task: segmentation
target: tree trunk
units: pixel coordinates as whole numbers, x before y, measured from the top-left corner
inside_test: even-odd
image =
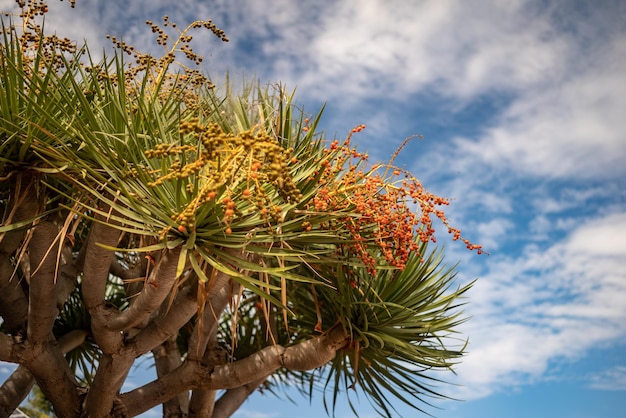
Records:
[[[163,376],[182,365],[181,355],[176,342],[176,336],[173,336],[158,347],[152,350],[155,361],[155,365],[158,379]],[[172,398],[163,404],[163,418],[179,418],[186,417],[189,404],[189,392],[183,391],[176,396]]]

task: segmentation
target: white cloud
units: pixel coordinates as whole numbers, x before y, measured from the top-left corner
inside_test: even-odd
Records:
[[[450,43],[450,47],[429,55],[420,66],[433,67],[439,78],[425,77],[423,85],[413,84],[397,74],[389,79],[400,80],[402,92],[434,90],[467,103],[478,100],[485,94],[496,91],[510,96],[510,102],[497,110],[476,135],[457,138],[452,144],[445,141],[438,144],[416,164],[421,173],[430,166],[435,171],[461,178],[465,188],[453,188],[452,196],[462,196],[465,202],[468,194],[496,190],[507,196],[520,178],[535,179],[579,180],[620,179],[626,174],[626,95],[626,44],[623,28],[617,24],[619,11],[613,17],[607,12],[590,12],[595,18],[577,19],[574,10],[544,10],[541,16],[534,16],[533,6],[515,6],[520,10],[501,10],[494,8],[489,13],[481,9],[482,2],[467,4],[466,18],[461,21],[455,11],[449,11],[453,24],[464,29],[469,26],[467,53],[462,50],[463,42],[455,42],[454,30],[440,31],[436,40],[426,38],[435,45]],[[533,200],[536,209],[547,212],[561,211],[565,206],[572,208],[595,196],[573,196],[545,196],[545,201]],[[551,17],[556,21],[569,21],[573,27],[567,31],[557,31]],[[607,184],[604,189],[615,189],[615,185]],[[596,196],[601,188],[590,189]],[[578,185],[571,185],[568,189],[573,192]],[[604,29],[590,29],[594,24]],[[623,187],[618,187],[617,193],[623,193]],[[426,48],[418,42],[416,48]],[[452,67],[458,72],[451,76]],[[539,63],[533,64],[535,54]],[[441,28],[446,28],[447,23],[441,23]],[[528,190],[531,197],[536,191]],[[489,25],[492,20],[500,22]]]
[[[552,230],[552,223],[546,216],[542,215],[537,215],[530,223],[529,229],[533,240],[539,241],[548,239],[549,237],[548,231]]]
[[[191,0],[182,0],[175,9],[166,1],[134,3],[111,1],[104,7],[92,0],[84,0],[73,10],[58,4],[52,7],[47,25],[75,37],[89,39],[95,53],[100,45],[106,45],[103,34],[110,32],[144,49],[154,48],[153,36],[143,22],[147,17],[156,21],[165,13],[183,25],[197,18],[212,18],[229,32],[231,44],[221,45],[206,34],[197,34],[199,52],[209,55],[207,67],[213,74],[238,63],[264,79],[285,81],[290,86],[298,86],[301,97],[343,101],[343,106],[356,110],[382,98],[401,100],[418,93],[431,92],[468,103],[494,91],[511,95],[512,101],[479,138],[457,138],[455,160],[460,168],[493,174],[495,169],[535,176],[593,178],[625,174],[626,132],[626,80],[622,70],[626,64],[626,42],[621,32],[608,32],[598,39],[592,24],[611,20],[606,13],[594,18],[576,20],[575,9],[541,6],[528,1],[500,2],[487,1],[411,2],[374,0],[363,4],[345,0],[331,3],[275,1],[269,4],[219,1],[209,6]],[[384,122],[382,130],[393,125],[395,118],[384,109],[367,112],[367,116]],[[569,17],[573,28],[566,32],[554,23]],[[14,3],[3,0],[0,4],[4,9]],[[236,45],[247,49],[235,53]],[[124,10],[125,19],[119,19],[120,10]]]
[[[298,85],[306,96],[326,99],[339,97],[352,102],[361,98],[392,97],[400,98],[429,88],[452,97],[468,99],[482,93],[497,90],[521,91],[531,86],[540,85],[559,77],[565,66],[569,45],[550,25],[549,14],[525,1],[507,2],[480,1],[469,3],[461,1],[437,2],[413,2],[373,0],[366,3],[356,3],[346,0],[296,3],[283,0],[266,3],[243,1],[217,1],[207,5],[193,0],[180,0],[174,8],[167,0],[131,3],[113,0],[104,5],[93,0],[83,0],[72,13],[57,5],[50,9],[61,9],[65,19],[71,18],[80,38],[91,32],[109,32],[144,48],[153,44],[152,35],[143,22],[147,17],[158,22],[165,13],[182,26],[193,20],[210,18],[227,32],[232,41],[230,46],[210,44],[207,37],[200,36],[200,48],[214,59],[209,59],[209,71],[232,67],[236,61],[263,78],[286,81],[291,86]],[[247,48],[234,56],[236,46]],[[119,19],[122,10],[125,18]]]
[[[585,355],[588,350],[602,344],[623,340],[626,336],[626,274],[622,269],[626,254],[626,213],[619,213],[592,219],[581,225],[566,238],[544,249],[531,245],[517,257],[495,257],[487,263],[488,270],[479,280],[469,296],[471,302],[465,311],[473,317],[464,327],[464,332],[470,336],[469,354],[457,369],[459,379],[465,386],[464,392],[454,394],[464,398],[481,397],[505,388],[528,383],[544,377],[552,362],[563,359],[573,361]]]
[[[104,33],[93,14],[83,7],[79,0],[76,9],[71,9],[68,1],[58,4],[51,4],[45,19],[44,25],[46,33],[56,33],[61,37],[67,37],[75,41],[80,45],[85,38],[94,47],[92,51],[96,54],[101,53],[96,45],[101,45],[105,43]],[[15,15],[19,10],[14,0],[0,0],[0,11],[5,12],[10,12]],[[13,17],[13,22],[18,23],[17,19]],[[7,22],[7,17],[3,17],[3,21]],[[72,25],[67,23],[72,21]]]
[[[293,18],[304,18],[296,28],[285,28],[288,35],[297,30],[311,37],[298,52],[292,47],[300,37],[283,36],[268,52],[277,53],[281,78],[286,76],[315,94],[320,93],[327,97],[345,97],[402,96],[435,86],[436,90],[455,97],[466,98],[495,89],[509,89],[518,91],[533,85],[542,84],[558,75],[564,66],[568,44],[551,29],[547,15],[523,2],[433,2],[371,1],[367,3],[356,3],[343,0],[330,5],[319,21],[312,16],[293,14]],[[291,52],[283,62],[279,57],[286,51]]]
[[[626,234],[624,234],[626,227],[626,214],[622,213],[618,213],[606,217],[601,222],[587,223],[573,233],[569,240],[568,247],[575,253],[589,256],[593,255],[599,257],[612,257],[626,254]]]
[[[532,210],[539,213],[546,214],[550,214],[562,212],[571,209],[579,208],[588,204],[595,199],[607,198],[620,192],[614,188],[617,186],[605,184],[601,187],[584,188],[577,184],[575,188],[571,185],[561,188],[556,195],[553,190],[545,191],[541,194],[535,194],[532,198]]]
[[[482,244],[485,248],[489,248],[490,251],[497,249],[508,233],[514,228],[514,224],[507,218],[493,218],[486,222],[478,224],[475,229],[478,234],[476,240]]]
[[[472,161],[499,167],[505,167],[532,176],[579,179],[617,177],[626,173],[624,162],[626,158],[626,120],[623,116],[626,112],[626,76],[622,71],[626,63],[626,40],[616,33],[595,57],[597,64],[584,66],[581,72],[575,65],[561,82],[552,85],[546,89],[543,85],[523,91],[499,119],[496,125],[488,129],[480,139],[457,139],[460,155],[473,156]]]

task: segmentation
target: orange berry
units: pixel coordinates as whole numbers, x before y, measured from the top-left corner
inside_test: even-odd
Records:
[[[186,231],[186,227],[183,225],[179,225],[177,229],[180,233],[185,233]]]

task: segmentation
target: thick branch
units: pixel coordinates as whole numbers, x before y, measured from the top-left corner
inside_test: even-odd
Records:
[[[94,222],[91,227],[87,240],[85,254],[83,270],[82,293],[83,299],[91,317],[91,324],[94,337],[104,353],[113,353],[119,350],[122,343],[121,336],[118,332],[111,332],[106,329],[106,323],[113,313],[104,306],[105,291],[109,272],[109,267],[115,256],[114,252],[102,248],[99,244],[113,247],[117,245],[121,232],[117,229],[104,223]]]
[[[15,363],[19,362],[15,352],[17,347],[15,343],[13,338],[3,333],[0,333],[0,361],[5,361]]]
[[[29,301],[29,308],[27,330],[28,339],[32,345],[46,341],[50,335],[57,314],[56,297],[56,283],[55,283],[58,253],[60,240],[58,240],[59,228],[50,222],[42,222],[35,229],[29,246],[31,266],[31,273]]]
[[[0,388],[0,416],[7,417],[11,414],[28,395],[35,382],[35,380],[29,370],[23,366],[19,366],[7,379]]]
[[[14,277],[15,269],[11,261],[11,255],[17,248],[24,235],[23,231],[11,231],[6,233],[0,243],[0,317],[2,317],[5,325],[12,333],[25,327],[28,311],[28,302],[17,277]]]
[[[0,314],[6,327],[13,332],[25,328],[28,309],[28,301],[17,279],[11,280],[14,273],[14,267],[11,262],[11,255],[19,246],[25,235],[25,230],[15,230],[0,234]],[[2,218],[2,224],[6,225],[30,219],[37,215],[40,205],[33,180],[30,174],[24,173],[18,173],[13,183],[8,205],[11,210],[6,218]]]
[[[33,375],[25,366],[20,365],[9,377],[0,388],[0,416],[7,416],[11,414],[28,395],[35,382]],[[88,334],[83,330],[73,330],[59,339],[59,346],[63,353],[66,353],[81,345]]]
[[[158,347],[152,350],[155,362],[156,371],[159,378],[171,372],[182,364],[181,355],[177,345],[176,334]],[[187,391],[183,391],[163,404],[163,417],[180,417],[187,416],[189,401],[189,395]]]
[[[322,366],[332,359],[338,350],[346,346],[349,342],[349,337],[339,326],[325,334],[287,348],[278,345],[267,347],[248,357],[228,364],[212,367],[206,367],[197,362],[185,361],[182,366],[162,378],[122,395],[121,400],[130,415],[136,415],[164,402],[182,391],[187,391],[193,388],[199,388],[211,390],[236,388],[256,381],[266,377],[281,367],[297,370],[307,370]]]
[[[25,328],[28,311],[28,301],[17,278],[10,280],[15,268],[11,264],[9,255],[0,251],[0,316],[4,320],[4,325],[10,332],[14,333],[21,329]]]
[[[77,388],[78,386],[73,373],[59,348],[53,344],[37,345],[33,346],[28,343],[24,354],[21,359],[21,364],[25,365],[33,375],[45,396],[51,401],[55,408],[56,415],[61,418],[75,418],[78,414],[78,410],[80,406]]]
[[[150,409],[155,406],[163,403],[175,396],[180,392],[192,390],[194,383],[194,378],[198,374],[199,364],[185,361],[181,366],[164,376],[143,386],[121,395],[120,398],[129,416],[136,416]]]
[[[326,334],[286,348],[279,345],[266,347],[258,352],[244,359],[216,367],[207,377],[199,382],[200,387],[219,389],[230,389],[244,385],[269,375],[280,367],[284,367],[291,370],[309,370],[322,366],[334,358],[337,350],[343,348],[349,342],[349,338],[340,327],[336,327]]]
[[[58,345],[62,353],[65,354],[73,350],[83,344],[88,334],[87,331],[81,329],[77,329],[69,332],[58,339]]]
[[[124,281],[124,291],[128,298],[133,298],[140,293],[143,288],[145,280],[141,280],[147,276],[149,262],[144,253],[139,253],[138,255],[139,259],[137,263],[130,267],[124,267],[118,258],[114,259],[110,267],[110,273]]]
[[[206,382],[198,382],[199,386],[208,388],[219,389],[232,389],[247,384],[270,374],[279,368],[284,364],[283,359],[286,354],[286,350],[283,346],[278,345],[274,346],[270,346],[260,350],[252,355],[243,359],[217,367],[213,371],[208,373]],[[312,356],[315,353],[307,353]],[[293,346],[292,349],[298,346]]]
[[[204,312],[202,316],[195,326],[188,345],[188,355],[191,360],[198,360],[202,358],[206,350],[209,341],[216,331],[219,320],[224,310],[228,305],[233,296],[236,291],[235,285],[229,276],[221,272],[217,272],[214,278],[209,292],[209,296],[204,307]]]
[[[189,406],[189,418],[193,418],[212,417],[215,406],[216,390],[211,390],[197,388],[193,390]],[[217,333],[213,333],[201,362],[207,367],[212,367],[217,365],[226,364],[228,361],[228,352],[218,344]]]
[[[337,326],[320,337],[313,338],[293,346],[287,348],[283,356],[283,367],[290,370],[304,371],[318,368],[332,360],[335,356],[337,351],[346,347],[350,341],[350,337],[345,333],[341,326]]]
[[[187,287],[179,291],[170,309],[164,306],[161,309],[160,315],[155,318],[130,341],[128,343],[128,347],[133,346],[135,351],[135,355],[139,356],[150,351],[165,341],[171,336],[177,333],[179,329],[191,319],[197,310],[196,298],[194,293],[195,287]]]
[[[82,257],[84,257],[84,252],[82,249],[81,251],[76,259],[73,259],[71,245],[67,245],[67,240],[66,243],[63,247],[63,258],[66,263],[61,265],[58,271],[57,281],[56,302],[58,310],[61,310],[71,292],[76,288],[78,275],[79,275],[79,267]]]
[[[237,290],[234,283],[229,276],[218,271],[210,283],[209,295],[203,308],[204,312],[202,316],[195,326],[188,344],[188,358],[193,361],[203,358],[203,364],[208,367],[225,363],[221,361],[217,362],[209,355],[216,352],[216,331],[219,318]],[[189,418],[212,416],[216,392],[216,390],[194,389],[189,405]],[[215,342],[214,347],[208,347],[209,341]]]
[[[110,309],[101,312],[93,327],[95,336],[100,344],[105,343],[107,348],[103,347],[104,354],[101,360],[91,389],[86,400],[86,411],[90,417],[105,417],[112,409],[115,398],[125,379],[135,359],[139,354],[134,344],[125,345],[119,330],[110,330],[110,325],[114,324],[131,327],[145,320],[161,304],[162,300],[155,303],[161,296],[149,291],[143,291],[141,295],[127,311],[117,315]],[[180,249],[166,253],[155,270],[157,275],[170,275],[173,284]],[[187,316],[183,321],[174,321],[179,326],[171,331],[167,330],[162,340],[154,344],[157,345],[168,337],[187,321],[194,314],[190,309],[181,309],[182,313],[178,311],[172,312],[172,317],[179,316]],[[148,306],[149,311],[140,313],[132,307],[138,305]],[[151,336],[160,335],[157,321],[156,330]],[[192,301],[187,301],[187,305],[195,308]],[[143,289],[153,289],[150,285]],[[151,296],[154,300],[147,300]],[[185,311],[189,311],[188,316]]]
[[[210,418],[227,418],[233,415],[244,402],[266,379],[265,377],[239,387],[227,390],[217,401],[215,404],[213,413]]]
[[[176,272],[181,248],[179,247],[171,250],[167,249],[163,251],[162,255],[157,265],[148,278],[149,285],[143,287],[142,291],[129,308],[111,319],[107,324],[107,329],[118,331],[127,330],[145,321],[161,305],[168,295],[172,287],[176,281]]]
[[[125,281],[139,278],[144,276],[146,271],[147,265],[147,261],[144,257],[140,262],[130,268],[127,268],[122,265],[118,259],[114,259],[110,267],[110,273],[116,276]]]
[[[213,417],[215,406],[215,399],[217,394],[217,390],[193,389],[191,399],[189,405],[189,412],[188,417],[192,418]]]
[[[88,237],[84,263],[83,274],[84,278],[82,286],[82,293],[85,304],[93,316],[97,308],[104,304],[105,291],[111,263],[115,256],[114,252],[104,249],[99,245],[104,245],[114,247],[117,245],[121,232],[117,229],[109,225],[98,222],[94,222],[91,227]]]
[[[136,357],[129,350],[125,350],[117,354],[111,355],[107,354],[103,354],[99,361],[98,368],[85,402],[85,410],[88,417],[93,418],[107,418],[113,408],[114,401],[127,376],[130,369]]]

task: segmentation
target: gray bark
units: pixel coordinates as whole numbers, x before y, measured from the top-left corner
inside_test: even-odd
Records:
[[[28,301],[15,274],[16,268],[11,261],[11,255],[18,249],[26,234],[24,230],[14,230],[4,233],[0,233],[0,315],[3,319],[4,325],[12,332],[16,332],[25,327],[28,310]],[[12,210],[3,220],[2,224],[25,221],[36,216],[39,209],[39,204],[34,185],[26,176],[18,174],[13,186],[9,203]]]
[[[78,385],[68,364],[59,348],[55,345],[47,343],[34,345],[25,342],[20,358],[20,363],[25,365],[35,378],[43,393],[54,405],[56,415],[61,418],[74,418],[79,414],[80,406],[78,395]]]
[[[113,354],[104,354],[99,361],[98,368],[93,383],[90,388],[85,401],[85,411],[88,417],[93,418],[104,418],[108,417],[114,405],[117,395],[121,388],[135,359],[133,353],[128,350],[120,350],[120,352]]]
[[[27,368],[22,365],[20,365],[9,377],[0,388],[0,416],[5,417],[9,416],[28,395],[35,382],[33,376]]]
[[[24,365],[20,365],[9,377],[0,388],[0,416],[7,416],[11,414],[28,395],[34,384],[35,380],[33,376],[30,372]],[[86,331],[80,330],[74,330],[60,338],[58,342],[62,352],[66,353],[81,345],[84,341],[87,335]]]
[[[189,408],[189,418],[193,418],[212,417],[214,410],[217,391],[209,389],[193,388]],[[207,367],[213,367],[217,365],[225,364],[228,360],[227,354],[223,348],[219,346],[216,333],[212,333],[203,357],[201,362]]]
[[[203,314],[201,318],[197,323],[189,340],[188,355],[191,360],[200,360],[204,355],[209,341],[215,334],[219,319],[231,300],[233,295],[238,289],[238,285],[235,285],[229,276],[221,272],[216,272],[215,277],[205,285],[210,287],[208,290],[209,295],[203,309]]]
[[[322,366],[332,359],[338,350],[346,346],[349,342],[349,337],[339,326],[325,334],[286,348],[279,345],[267,347],[246,358],[230,363],[213,367],[207,367],[198,362],[186,361],[178,368],[162,378],[120,396],[120,400],[126,407],[129,414],[136,415],[145,411],[170,399],[180,392],[198,388],[207,390],[232,389],[247,385],[264,378],[281,367],[296,370],[307,370]]]
[[[166,341],[158,347],[152,350],[155,361],[155,365],[158,378],[166,375],[178,367],[182,364],[181,354],[178,348],[175,336]],[[184,391],[179,393],[174,397],[163,403],[163,418],[187,417],[189,403],[189,393]]]
[[[83,272],[82,294],[84,302],[90,314],[93,334],[98,344],[105,353],[111,354],[119,350],[121,339],[120,333],[107,331],[106,324],[114,312],[106,307],[104,298],[110,265],[115,256],[114,252],[102,248],[99,244],[113,247],[117,245],[121,232],[113,227],[96,221],[92,225],[87,239]]]
[[[266,376],[257,380],[236,388],[227,390],[215,403],[212,415],[205,415],[213,418],[228,418],[233,415],[251,394],[262,384],[266,381]]]
[[[50,336],[54,322],[57,316],[56,291],[56,273],[58,265],[59,237],[59,228],[50,222],[41,222],[34,230],[29,248],[30,252],[30,269],[31,273],[29,297],[29,306],[27,330],[27,337],[29,342],[34,345],[44,343]]]
[[[150,274],[148,281],[150,284],[144,286],[142,291],[132,303],[128,309],[113,317],[107,322],[106,327],[110,330],[116,331],[127,330],[147,320],[160,306],[170,293],[172,287],[176,281],[176,274],[181,248],[178,247],[171,250],[167,249],[163,251],[159,260],[155,268]]]
[[[137,356],[144,354],[154,349],[173,335],[177,333],[181,327],[189,321],[197,311],[196,297],[194,291],[196,287],[186,287],[178,292],[172,305],[169,309],[163,307],[155,318],[143,329],[126,343],[130,346],[132,346]]]

